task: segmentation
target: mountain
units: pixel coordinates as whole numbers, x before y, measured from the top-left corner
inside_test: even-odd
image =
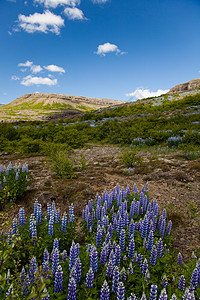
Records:
[[[170,89],[171,90],[167,93],[170,94],[174,94],[186,92],[192,91],[200,89],[200,78],[197,78],[181,84],[179,84]]]
[[[108,99],[102,99],[85,97],[51,93],[32,93],[30,94],[26,94],[16,99],[10,103],[6,105],[1,106],[0,115],[0,120],[43,120],[56,119],[66,117],[75,117],[83,112],[89,111],[96,110],[100,108],[105,108],[111,106],[117,106],[126,102],[116,100]]]

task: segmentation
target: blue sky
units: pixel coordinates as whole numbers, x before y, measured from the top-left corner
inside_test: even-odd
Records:
[[[200,1],[193,0],[43,0],[0,0],[0,60],[0,103],[7,103],[24,94],[34,92],[46,92],[102,98],[108,98],[122,100],[153,95],[166,91],[176,84],[200,77]]]

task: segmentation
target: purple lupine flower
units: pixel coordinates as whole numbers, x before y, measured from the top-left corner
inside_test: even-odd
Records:
[[[24,226],[25,224],[25,212],[23,207],[19,209],[19,224],[20,226]]]
[[[43,258],[43,262],[49,261],[49,253],[47,249],[47,248],[44,249]]]
[[[146,214],[142,223],[141,238],[143,239],[147,237],[148,223],[148,218]]]
[[[121,216],[120,215],[118,222],[117,229],[117,233],[119,236],[123,228],[123,220]]]
[[[165,231],[166,224],[166,220],[163,218],[160,228],[160,234],[163,239]]]
[[[69,205],[69,222],[74,222],[74,207],[72,203],[70,207]]]
[[[145,273],[144,280],[146,280],[149,284],[150,280],[150,273],[148,268]]]
[[[119,268],[116,266],[113,271],[112,282],[112,292],[115,292],[113,293],[117,292],[117,290],[119,282],[119,276],[120,276],[119,272]]]
[[[147,270],[148,270],[148,263],[146,258],[145,258],[142,265],[141,272],[144,276],[145,275]]]
[[[65,250],[63,250],[62,255],[62,261],[66,261],[67,257],[67,251]]]
[[[119,244],[120,247],[122,252],[124,252],[125,244],[125,231],[123,228],[120,233]]]
[[[162,213],[163,218],[166,219],[166,215],[167,213],[165,208]]]
[[[184,275],[181,275],[180,279],[179,280],[178,289],[182,291],[186,290],[185,289],[185,280]]]
[[[161,238],[160,238],[157,245],[157,255],[161,258],[163,255],[163,242]]]
[[[51,252],[53,252],[52,263],[52,274],[55,275],[57,269],[59,264],[59,252],[58,248],[56,248]]]
[[[183,258],[181,253],[179,251],[177,262],[180,266],[181,265],[183,264]]]
[[[120,280],[122,281],[126,281],[127,279],[126,271],[124,267],[123,267],[120,273]]]
[[[22,284],[23,284],[27,275],[25,271],[25,268],[23,267],[22,266],[22,270],[20,274],[20,280]]]
[[[129,224],[129,216],[127,211],[125,211],[124,216],[124,228],[126,228]]]
[[[55,238],[53,242],[53,250],[55,250],[57,248],[59,251],[59,239]]]
[[[76,300],[76,293],[77,293],[76,291],[77,287],[75,279],[72,277],[69,279],[68,289],[68,293],[67,300]]]
[[[15,297],[13,297],[14,290],[13,285],[12,283],[10,286],[11,287],[9,287],[7,292],[6,293],[6,298],[5,298],[6,300],[9,296],[9,299],[15,299]]]
[[[132,219],[133,219],[135,210],[135,201],[132,201],[131,204],[129,218]]]
[[[101,206],[97,205],[96,210],[96,219],[97,221],[100,220],[101,208]]]
[[[86,276],[86,284],[85,284],[87,288],[93,287],[94,279],[94,273],[92,269],[93,268],[90,268]]]
[[[77,285],[78,282],[78,278],[77,273],[75,266],[76,265],[74,265],[71,270],[70,272],[69,279],[71,279],[73,277]]]
[[[154,234],[152,230],[151,230],[148,237],[147,246],[147,250],[150,251],[152,250],[153,246]]]
[[[197,288],[198,282],[198,275],[199,273],[197,268],[195,268],[191,276],[191,285],[195,288],[193,289]]]
[[[139,215],[139,211],[140,205],[138,200],[135,205],[135,209],[134,213],[137,215]]]
[[[166,235],[170,235],[172,226],[172,222],[171,219],[168,223],[166,231]]]
[[[125,298],[125,288],[123,282],[119,282],[118,288],[117,291],[117,300],[124,300]]]
[[[14,217],[13,221],[12,234],[17,234],[18,232],[18,228],[17,219],[15,218]]]
[[[105,239],[105,244],[108,244],[111,239],[110,233],[108,232]]]
[[[110,223],[108,227],[108,231],[110,235],[111,239],[113,236],[113,227],[111,223]]]
[[[138,254],[137,258],[138,256],[138,264],[140,268],[142,268],[143,262],[143,255],[139,253]]]
[[[90,253],[90,266],[93,270],[94,273],[96,273],[98,269],[98,253],[94,245],[93,245],[92,249]]]
[[[47,203],[47,220],[49,221],[51,213],[51,204]]]
[[[107,247],[103,246],[101,251],[100,258],[100,263],[101,265],[105,265],[106,263],[107,253],[106,248]]]
[[[109,257],[109,260],[112,260],[114,266],[116,266],[116,256],[114,250],[111,250]]]
[[[146,297],[145,293],[143,292],[142,296],[140,300],[147,300]]]
[[[157,298],[157,285],[151,285],[150,293],[150,297],[149,300],[156,300]]]
[[[177,300],[177,298],[175,294],[173,294],[171,300]]]
[[[62,232],[66,232],[67,226],[67,219],[66,212],[64,212],[61,222],[61,230]]]
[[[45,279],[46,278],[50,277],[50,273],[49,275],[50,271],[49,261],[47,260],[43,262],[42,264],[43,270],[42,271],[42,275]]]
[[[58,293],[62,291],[63,289],[63,273],[62,268],[59,264],[55,273],[55,278],[54,289],[54,293]]]
[[[35,244],[37,239],[37,233],[36,220],[34,219],[32,219],[32,222],[30,226],[31,226],[31,238],[33,243]]]
[[[46,286],[43,291],[44,294],[47,294],[47,296],[42,298],[42,300],[50,300],[50,297],[46,288]]]
[[[38,270],[37,261],[36,263],[36,258],[37,257],[33,256],[30,262],[29,267],[29,276],[32,284],[32,281],[33,283],[36,277],[36,273]]]
[[[134,237],[135,225],[133,219],[131,219],[131,221],[129,225],[129,233],[128,238],[130,239],[133,234]]]
[[[60,209],[57,209],[55,212],[55,224],[58,224],[60,221]]]
[[[78,257],[75,263],[75,267],[77,275],[77,282],[80,282],[81,278],[82,269],[82,265],[79,257]]]
[[[132,263],[130,263],[127,271],[127,274],[131,274],[132,276],[133,272],[133,268]]]
[[[75,263],[78,256],[77,253],[76,243],[75,245],[74,241],[72,241],[72,244],[70,248],[69,261],[69,270],[71,270]]]
[[[150,260],[150,264],[153,266],[157,265],[156,264],[157,256],[157,250],[155,245],[154,245],[151,252]]]
[[[12,228],[10,228],[8,232],[8,245],[11,245],[13,243],[12,236]]]
[[[53,236],[54,232],[54,226],[53,228],[54,222],[54,218],[51,214],[48,225],[48,235],[49,235]]]
[[[168,284],[168,282],[166,274],[165,273],[162,279],[161,284],[163,287],[163,288],[167,288]]]
[[[113,274],[114,266],[112,259],[108,261],[110,262],[107,263],[106,273],[106,276],[111,278]]]
[[[195,300],[194,291],[192,292],[191,293],[187,287],[184,294],[185,295],[181,298],[184,300]]]
[[[40,224],[41,224],[42,213],[41,208],[41,204],[38,203],[37,205],[36,216],[36,222]]]
[[[167,300],[168,299],[166,290],[164,287],[163,290],[162,290],[160,295],[159,300]]]
[[[27,274],[22,285],[23,291],[23,295],[28,295],[29,291],[30,283],[31,283],[29,277],[29,275]]]
[[[137,300],[136,296],[134,295],[136,294],[131,293],[131,295],[126,299],[129,300]]]
[[[129,257],[133,259],[134,256],[135,246],[134,238],[133,238],[129,241],[128,256]]]
[[[106,279],[103,284],[101,289],[100,300],[109,300],[110,296],[109,286],[108,285]]]

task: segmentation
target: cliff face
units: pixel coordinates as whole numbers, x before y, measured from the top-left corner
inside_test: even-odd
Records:
[[[189,81],[185,83],[179,84],[172,88],[170,90],[168,93],[169,94],[181,93],[194,90],[200,89],[200,78],[199,78],[197,79],[196,79]]]

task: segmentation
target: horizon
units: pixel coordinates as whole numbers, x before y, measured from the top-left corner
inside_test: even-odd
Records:
[[[4,0],[0,2],[1,18],[1,46],[0,50],[1,60],[0,79],[1,77],[0,104],[7,104],[21,96],[35,92],[44,93],[55,93],[87,97],[111,99],[123,101],[133,101],[144,98],[158,96],[165,93],[174,86],[200,77],[200,61],[199,57],[200,43],[199,37],[200,27],[200,3],[196,0],[166,0],[163,4],[156,0],[151,1],[145,0],[140,1],[130,0],[123,2],[116,0],[33,0],[29,1],[15,0]]]

